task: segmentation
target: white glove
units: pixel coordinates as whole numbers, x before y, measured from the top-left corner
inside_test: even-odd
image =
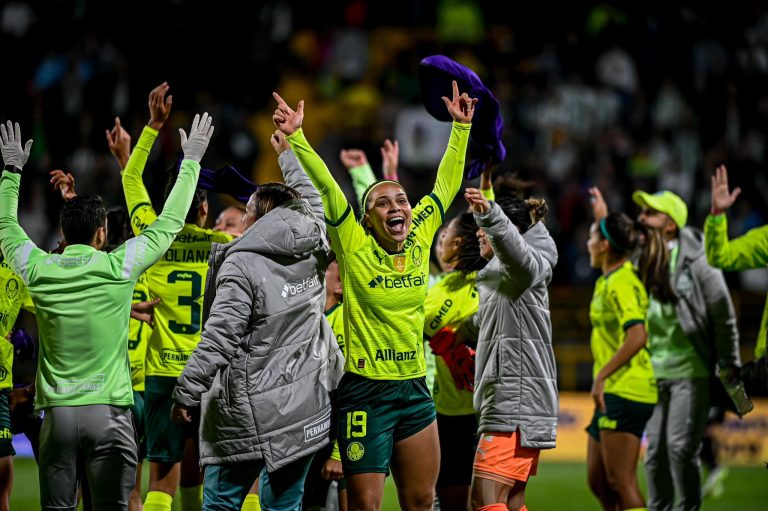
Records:
[[[19,123],[15,123],[15,129],[10,120],[8,120],[6,125],[0,124],[0,151],[2,154],[2,158],[5,165],[12,165],[22,169],[29,156],[33,140],[28,140],[24,147],[21,146],[21,136]]]
[[[212,124],[212,119],[206,111],[201,118],[199,114],[195,114],[188,138],[183,129],[179,129],[181,140],[181,145],[184,155],[184,159],[188,159],[200,162],[207,148],[214,130]]]

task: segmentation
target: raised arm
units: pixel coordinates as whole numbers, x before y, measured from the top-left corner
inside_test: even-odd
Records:
[[[296,110],[291,109],[277,93],[272,93],[279,105],[273,116],[273,121],[278,129],[285,134],[286,138],[303,169],[304,169],[319,193],[323,203],[326,222],[332,226],[337,226],[351,213],[352,209],[342,190],[331,174],[324,162],[317,154],[307,141],[301,128],[304,115],[304,101],[300,101]]]
[[[350,175],[358,205],[362,202],[363,195],[367,188],[376,181],[376,177],[368,161],[364,151],[357,149],[340,150],[340,159]]]
[[[110,130],[106,130],[106,136],[107,142],[110,152],[117,161],[121,175],[126,167],[130,157],[131,149],[130,151],[131,138],[127,131],[123,128],[119,117],[115,117],[115,126]]]
[[[467,147],[475,105],[478,100],[471,98],[465,93],[460,95],[457,83],[453,80],[453,97],[450,101],[446,96],[442,98],[449,112],[454,120],[448,145],[438,169],[435,185],[432,193],[441,203],[443,209],[447,210],[461,187],[463,176]]]
[[[755,268],[760,268],[768,265],[768,225],[756,228],[739,237],[732,240],[728,239],[727,219],[725,213],[735,201],[741,191],[738,187],[731,192],[729,188],[727,170],[725,166],[721,164],[712,178],[712,210],[705,223],[705,249],[708,261],[713,266],[728,271],[740,271]]]
[[[178,232],[182,229],[197,186],[200,169],[200,163],[214,130],[211,117],[205,112],[202,117],[195,115],[188,139],[185,132],[180,129],[181,145],[184,155],[176,182],[167,199],[162,212],[159,217],[136,237],[129,240],[114,252],[124,257],[123,272],[125,278],[137,278],[167,251]],[[127,168],[124,177],[129,174]]]
[[[156,220],[157,215],[151,204],[150,198],[143,181],[142,176],[152,147],[160,130],[168,119],[172,103],[172,96],[164,97],[170,88],[165,81],[150,92],[148,102],[150,114],[149,124],[144,128],[137,144],[134,148],[124,168],[122,182],[127,206],[131,219],[132,228],[135,234],[139,233]]]
[[[32,144],[32,140],[27,141],[24,147],[21,146],[21,137],[19,124],[12,125],[11,121],[7,121],[7,125],[0,124],[0,149],[4,166],[0,183],[0,249],[12,270],[24,279],[25,284],[29,283],[28,268],[35,259],[46,256],[45,252],[36,247],[20,226],[17,219],[19,190],[22,169],[28,159]]]
[[[173,401],[185,408],[199,407],[201,395],[211,388],[213,380],[220,369],[230,363],[241,341],[246,335],[256,292],[240,267],[234,261],[225,261],[222,265],[216,280],[216,295],[199,342],[179,379],[173,394]]]
[[[489,203],[480,190],[468,188],[465,195],[474,215],[477,225],[482,228],[488,237],[496,257],[498,257],[508,277],[515,283],[517,288],[522,292],[536,282],[551,273],[552,268],[550,262],[528,244],[520,233],[518,229],[504,213],[499,205],[495,203]]]
[[[299,163],[289,144],[285,139],[285,135],[277,129],[270,139],[278,155],[278,161],[285,183],[299,192],[302,197],[309,203],[316,217],[320,222],[324,222],[324,214],[322,201],[319,194],[306,174]]]

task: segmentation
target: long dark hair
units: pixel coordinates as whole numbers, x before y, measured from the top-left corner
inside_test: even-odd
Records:
[[[638,250],[638,271],[640,278],[649,294],[662,303],[676,303],[677,298],[671,285],[670,276],[670,254],[665,241],[660,230],[647,227],[638,221],[634,221],[623,213],[611,213],[598,222],[600,236],[609,242],[609,248],[615,260],[630,257]]]
[[[478,228],[476,224],[472,213],[464,213],[456,218],[456,235],[461,238],[461,243],[459,248],[453,258],[449,261],[453,266],[454,270],[470,273],[481,269],[489,262],[480,255],[480,248],[476,233]]]
[[[499,199],[497,203],[505,214],[520,231],[522,234],[538,222],[542,220],[548,211],[548,207],[545,200],[540,198],[533,198],[523,199],[511,196],[507,196]]]

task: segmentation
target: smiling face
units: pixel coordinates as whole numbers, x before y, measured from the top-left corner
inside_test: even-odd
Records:
[[[454,260],[461,246],[462,241],[462,237],[458,235],[457,228],[459,218],[454,218],[441,232],[439,236],[436,251],[438,257],[438,261],[443,271],[449,271],[453,268]]]
[[[394,252],[401,250],[409,232],[412,218],[411,208],[404,190],[399,184],[386,182],[375,187],[369,194],[366,204],[366,211],[363,222],[364,226],[370,230],[372,234],[383,248],[389,251]]]
[[[480,254],[482,258],[488,260],[492,259],[494,254],[492,246],[484,230],[481,227],[476,233],[480,247]]]

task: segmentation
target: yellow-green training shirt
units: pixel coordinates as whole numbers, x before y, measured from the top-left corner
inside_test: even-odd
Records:
[[[425,376],[426,368],[423,343],[424,305],[428,285],[430,248],[435,233],[444,219],[444,213],[461,187],[467,143],[471,125],[454,122],[448,147],[439,167],[434,189],[413,208],[410,230],[402,251],[396,254],[388,254],[378,243],[355,219],[352,209],[343,192],[323,162],[308,143],[301,128],[286,138],[322,198],[332,247],[337,256],[344,289],[344,313],[345,370],[371,379],[382,380],[403,380]]]
[[[479,306],[479,296],[475,284],[476,271],[469,274],[459,271],[455,271],[448,274],[428,291],[425,303],[425,312],[424,335],[425,339],[429,339],[444,327],[451,327],[455,329],[462,321],[476,313]],[[436,376],[433,389],[433,397],[437,413],[450,416],[470,415],[475,413],[473,405],[473,393],[467,390],[457,389],[452,374],[442,357],[436,355]]]
[[[13,385],[12,371],[14,356],[14,347],[7,338],[13,327],[21,307],[33,313],[34,308],[26,286],[20,277],[13,272],[0,255],[0,390],[11,389]]]
[[[627,261],[620,267],[610,273],[600,276],[596,283],[593,297],[590,306],[590,320],[592,325],[591,342],[591,349],[594,361],[593,378],[618,351],[626,337],[626,330],[636,324],[645,324],[649,302],[645,288],[635,272],[631,262]],[[657,402],[657,391],[649,354],[647,349],[643,348],[625,365],[620,368],[606,380],[604,391],[634,401],[653,404]]]
[[[144,383],[145,377],[145,362],[148,342],[152,332],[152,328],[148,323],[132,318],[129,321],[129,331],[128,346],[133,390],[141,392],[145,389]],[[140,276],[134,289],[133,294],[132,303],[144,302],[149,300],[149,290],[147,280],[147,274],[145,273]]]
[[[146,273],[150,301],[161,297],[161,301],[155,309],[154,326],[146,349],[145,376],[160,376],[179,377],[199,341],[202,328],[202,309],[210,249],[213,242],[227,243],[234,238],[227,234],[206,229],[187,223],[178,234],[168,250]],[[152,146],[157,136],[157,131],[146,125],[123,173],[123,187],[134,233],[139,234],[156,220],[157,216],[142,180],[142,175]]]

